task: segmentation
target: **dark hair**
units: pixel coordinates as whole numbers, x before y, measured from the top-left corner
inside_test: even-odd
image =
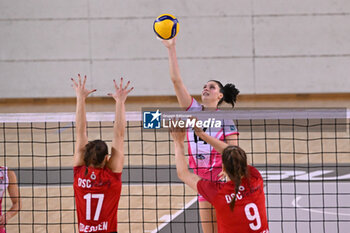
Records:
[[[232,105],[232,107],[234,107],[237,97],[237,96],[240,92],[235,86],[234,84],[229,83],[224,86],[223,85],[220,81],[214,80],[209,80],[217,83],[220,89],[220,91],[223,95],[223,98],[219,100],[218,105],[218,106],[222,104],[223,100],[224,101],[227,103]]]
[[[237,146],[227,146],[229,147],[225,148],[222,154],[222,160],[225,170],[226,174],[227,174],[231,181],[233,181],[235,185],[235,193],[234,200],[231,201],[230,206],[231,211],[233,211],[235,204],[237,194],[239,190],[239,185],[240,187],[242,177],[248,177],[249,175],[248,169],[247,158],[246,154],[244,150]]]
[[[108,153],[108,147],[106,143],[104,141],[100,140],[96,140],[89,142],[85,147],[84,157],[84,161],[86,168],[85,174],[86,176],[88,171],[87,167],[92,164],[93,166],[97,166],[101,164],[105,158],[105,157]]]

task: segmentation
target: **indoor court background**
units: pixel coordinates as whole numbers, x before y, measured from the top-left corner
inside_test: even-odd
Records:
[[[130,0],[126,1],[106,0],[45,1],[41,0],[0,0],[0,113],[3,120],[9,113],[52,113],[56,116],[75,111],[74,93],[70,79],[79,73],[88,76],[87,86],[98,90],[87,102],[87,112],[113,112],[114,102],[105,95],[113,90],[112,80],[121,76],[131,81],[135,89],[127,100],[127,112],[140,112],[142,107],[177,107],[177,102],[168,72],[167,51],[152,31],[153,19],[163,13],[171,13],[179,18],[180,30],[177,39],[177,51],[182,77],[189,90],[198,100],[203,84],[210,79],[218,79],[224,83],[232,82],[242,91],[235,108],[301,108],[350,108],[350,23],[350,2],[345,0],[300,0],[290,1],[268,0],[180,1]],[[316,171],[334,171],[320,176],[324,180],[308,182],[289,174],[285,180],[274,180],[271,174],[266,175],[267,205],[269,212],[271,232],[347,232],[350,226],[349,179],[350,150],[349,125],[347,118],[347,130],[343,132],[296,133],[293,137],[301,140],[280,140],[291,137],[291,132],[269,132],[265,135],[260,128],[254,135],[246,130],[240,133],[240,145],[249,152],[259,152],[249,159],[264,173],[268,162],[270,171],[296,172],[301,175]],[[73,193],[71,182],[73,142],[72,122],[34,122],[37,117],[31,115],[31,123],[0,123],[0,165],[5,165],[17,171],[23,208],[8,224],[8,232],[77,232]],[[119,209],[119,232],[158,232],[199,232],[198,215],[194,193],[177,179],[173,164],[172,146],[167,133],[141,133],[141,123],[130,121],[126,146],[127,157],[124,173],[124,184]],[[89,138],[111,139],[111,121],[89,122]],[[6,198],[3,206],[6,210],[11,202]],[[325,177],[336,177],[325,182]]]

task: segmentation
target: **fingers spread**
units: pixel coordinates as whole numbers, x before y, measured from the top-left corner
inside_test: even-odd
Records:
[[[128,81],[126,85],[123,89],[126,90],[128,87],[130,83],[130,81]]]
[[[81,77],[79,73],[78,75],[78,82],[80,86],[81,84]]]
[[[72,77],[71,79],[75,87],[78,87],[78,85],[74,79]]]
[[[120,90],[119,89],[116,83],[115,79],[113,80],[114,84],[116,90]]]
[[[128,93],[130,93],[134,88],[135,87],[131,87],[127,92]]]
[[[85,74],[83,82],[83,86],[85,87],[87,76]]]
[[[96,91],[96,89],[92,89],[94,90],[91,90],[87,93],[90,94]]]
[[[121,77],[120,82],[120,87],[118,88],[122,89],[123,83],[123,77]]]

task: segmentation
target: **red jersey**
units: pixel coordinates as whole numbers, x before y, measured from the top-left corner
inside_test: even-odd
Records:
[[[243,178],[237,194],[235,194],[235,189],[234,183],[230,181],[226,183],[215,182],[204,180],[200,180],[197,184],[198,192],[215,207],[216,211],[218,230],[219,233],[267,233],[269,232],[266,214],[265,201],[265,196],[263,188],[263,180],[258,170],[252,166],[248,166],[250,174],[248,180],[247,178]],[[236,195],[236,199],[235,206],[233,211],[230,210],[230,202],[233,201],[235,195]]]
[[[74,168],[74,185],[73,183],[77,211],[79,232],[117,232],[117,215],[118,205],[121,193],[121,189],[122,185],[121,180],[121,173],[114,173],[108,168],[98,168],[88,167],[88,174],[85,175],[86,166],[78,166]]]

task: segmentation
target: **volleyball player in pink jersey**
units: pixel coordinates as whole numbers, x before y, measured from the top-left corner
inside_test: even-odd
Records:
[[[194,190],[202,195],[215,207],[217,219],[218,233],[269,233],[265,203],[265,196],[263,188],[263,180],[261,175],[257,169],[247,164],[247,157],[245,152],[239,146],[227,146],[227,144],[215,138],[208,135],[199,129],[196,129],[197,134],[203,139],[215,147],[218,152],[222,153],[223,165],[222,163],[223,173],[227,180],[226,182],[205,180],[189,171],[186,163],[184,147],[185,132],[183,128],[171,128],[171,134],[174,140],[175,148],[175,160],[178,177],[186,184]]]
[[[134,88],[128,89],[129,81],[124,88],[122,77],[119,86],[114,80],[115,94],[108,94],[115,99],[115,118],[113,130],[113,138],[112,142],[111,155],[108,157],[108,148],[106,143],[100,140],[88,141],[86,126],[87,126],[86,119],[85,101],[89,94],[97,90],[89,90],[85,89],[86,75],[83,82],[78,74],[78,82],[72,79],[76,93],[77,98],[76,121],[76,134],[77,136],[73,161],[74,169],[74,181],[73,185],[77,211],[79,232],[104,232],[113,233],[117,232],[117,214],[122,185],[121,181],[121,177],[124,164],[124,136],[126,124],[125,115],[125,103],[128,93]]]
[[[6,167],[0,167],[0,233],[6,233],[5,226],[9,220],[17,214],[21,207],[21,202],[20,200],[18,187],[16,175],[14,172],[10,170]],[[9,195],[11,199],[12,205],[10,209],[5,213],[3,213],[2,206],[3,197],[6,192],[6,188],[8,191]]]
[[[218,80],[211,80],[204,84],[201,96],[202,105],[197,102],[189,93],[181,77],[176,54],[175,38],[168,40],[162,40],[163,43],[168,50],[170,75],[175,91],[180,107],[187,109],[187,111],[203,111],[217,109],[222,102],[225,102],[232,105],[233,109],[239,90],[232,84],[223,85]],[[189,158],[190,166],[196,174],[202,178],[215,181],[219,179],[219,175],[222,170],[222,166],[221,154],[216,151],[212,146],[198,137],[192,129],[188,129],[187,132]],[[213,233],[217,232],[215,211],[210,203],[200,194],[198,197],[203,233]],[[232,120],[223,121],[224,126],[220,129],[215,129],[211,128],[205,129],[207,134],[227,143],[227,145],[237,145],[238,133],[236,128]]]

